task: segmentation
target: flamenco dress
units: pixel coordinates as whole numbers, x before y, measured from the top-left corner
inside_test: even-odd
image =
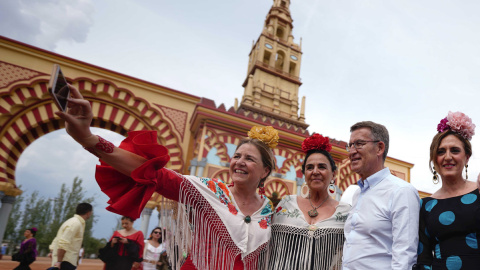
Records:
[[[221,180],[182,175],[164,167],[169,160],[167,149],[157,143],[157,135],[155,131],[135,131],[129,133],[127,138],[121,143],[119,147],[148,159],[145,163],[133,171],[130,176],[123,175],[101,161],[96,170],[96,179],[103,192],[110,198],[107,210],[118,214],[137,218],[153,194],[157,192],[173,203],[165,202],[161,215],[163,221],[167,223],[165,243],[173,269],[214,269],[249,270],[258,269],[259,262],[264,258],[266,246],[270,236],[271,215],[273,214],[273,205],[265,196],[262,207],[247,218],[239,209],[227,185]],[[188,254],[186,258],[182,254]]]
[[[446,199],[424,198],[421,202],[420,219],[418,256],[416,269],[446,269],[450,270],[469,269],[480,269],[480,251],[479,247],[480,227],[480,197],[478,189],[466,194]]]

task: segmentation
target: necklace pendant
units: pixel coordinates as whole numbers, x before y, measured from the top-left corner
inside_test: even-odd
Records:
[[[246,216],[244,219],[245,223],[247,223],[247,224],[251,222],[251,217],[250,216]]]
[[[308,211],[308,215],[313,218],[314,217],[318,216],[318,211],[315,209],[310,210]]]

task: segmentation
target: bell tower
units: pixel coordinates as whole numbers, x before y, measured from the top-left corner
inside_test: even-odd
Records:
[[[305,98],[303,96],[299,113],[299,102],[298,91],[301,83],[299,76],[302,57],[301,45],[294,43],[292,32],[293,26],[289,8],[290,4],[290,0],[273,0],[273,5],[267,15],[262,32],[256,42],[253,43],[249,58],[247,76],[243,84],[244,92],[239,108],[247,112],[267,116],[287,124],[289,129],[292,125],[296,128],[306,129],[308,126],[305,122]]]

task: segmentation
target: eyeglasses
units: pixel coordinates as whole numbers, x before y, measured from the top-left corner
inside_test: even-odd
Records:
[[[156,231],[154,231],[153,234],[160,234],[162,232]]]
[[[367,141],[361,140],[357,140],[357,141],[347,144],[346,147],[347,152],[350,152],[354,147],[357,150],[361,149],[369,142],[377,143],[381,141],[377,140]]]

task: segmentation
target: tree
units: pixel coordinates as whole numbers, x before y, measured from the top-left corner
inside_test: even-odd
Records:
[[[19,196],[13,207],[6,229],[4,239],[9,240],[14,244],[19,244],[23,237],[23,231],[29,228],[36,227],[38,230],[36,237],[39,253],[44,254],[48,253],[50,244],[55,237],[59,228],[63,222],[75,214],[76,207],[80,202],[94,203],[94,197],[86,197],[85,191],[82,186],[83,179],[75,177],[70,189],[63,183],[58,194],[53,200],[41,197],[39,197],[39,191],[34,191],[30,197],[25,201],[23,197]],[[96,239],[92,237],[92,231],[93,225],[96,221],[94,214],[86,223],[84,239],[85,254],[96,254],[98,251],[98,247],[104,239]]]

